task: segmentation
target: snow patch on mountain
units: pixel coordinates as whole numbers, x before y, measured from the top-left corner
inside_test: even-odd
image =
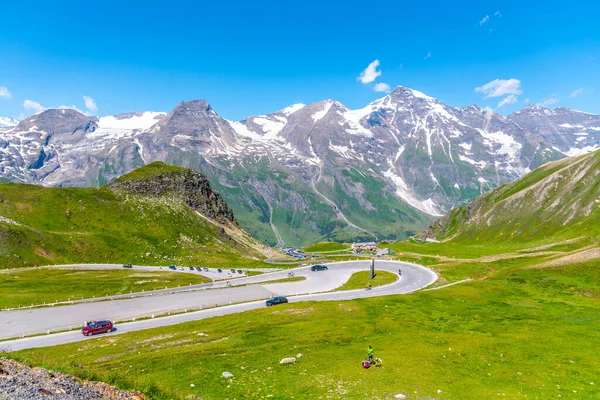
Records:
[[[108,116],[99,118],[98,123],[98,128],[103,129],[134,130],[144,130],[148,129],[167,114],[164,112],[141,112],[139,113],[133,113],[129,116]]]
[[[598,150],[600,149],[600,146],[584,146],[586,147],[578,148],[572,148],[567,151],[560,151],[564,154],[570,157],[580,156],[581,155]],[[556,149],[559,151],[561,150]]]
[[[322,119],[329,111],[330,110],[333,103],[332,101],[327,101],[323,104],[323,108],[312,115],[312,116],[314,123],[315,123]]]
[[[417,198],[412,189],[408,187],[405,181],[390,168],[386,171],[383,171],[383,175],[390,180],[396,187],[396,195],[413,207],[427,214],[434,216],[439,216],[443,215],[437,208],[437,207],[431,198],[423,201]]]
[[[279,111],[281,113],[287,116],[288,116],[305,107],[307,105],[300,103],[296,104],[294,104],[283,109]]]
[[[17,125],[18,125],[19,121],[13,118],[9,117],[0,117],[0,128],[6,128],[13,127]]]

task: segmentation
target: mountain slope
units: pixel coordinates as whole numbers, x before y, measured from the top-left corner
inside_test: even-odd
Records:
[[[238,228],[231,210],[220,196],[212,191],[206,179],[198,172],[154,162],[99,188],[46,188],[38,186],[17,184],[0,184],[0,264],[1,268],[66,263],[93,263],[128,262],[145,265],[192,264],[217,264],[225,260],[238,260],[241,265],[272,255],[272,251],[254,240]]]
[[[469,205],[454,209],[446,216],[435,222],[426,233],[428,237],[473,242],[523,241],[577,238],[585,236],[597,238],[600,233],[600,150],[574,158],[568,158],[546,164],[512,183],[501,186],[477,198]]]
[[[451,107],[416,90],[398,86],[393,92],[361,109],[351,110],[339,102],[328,100],[306,105],[297,104],[267,115],[252,116],[236,123],[220,117],[205,100],[184,101],[168,113],[133,113],[101,118],[88,117],[71,110],[46,110],[20,122],[18,126],[0,131],[0,179],[51,186],[100,186],[140,166],[158,161],[202,171],[231,207],[242,228],[268,245],[301,245],[325,240],[342,241],[402,238],[420,231],[436,218],[455,206],[465,204],[490,189],[518,178],[546,162],[600,148],[600,116],[561,108],[551,109],[529,106],[507,117],[473,106],[461,108]]]

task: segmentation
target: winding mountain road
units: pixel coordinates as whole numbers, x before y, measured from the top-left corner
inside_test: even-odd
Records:
[[[437,275],[429,269],[410,263],[380,260],[375,262],[375,269],[397,274],[400,268],[403,274],[395,282],[366,291],[365,289],[331,292],[345,283],[355,272],[369,270],[371,261],[350,261],[325,264],[330,268],[325,271],[311,271],[309,266],[253,276],[231,279],[230,286],[224,281],[179,288],[117,296],[112,296],[114,300],[90,302],[63,306],[10,311],[0,311],[0,340],[29,335],[42,335],[0,342],[0,349],[8,351],[50,346],[91,339],[83,336],[79,330],[52,334],[45,333],[80,327],[85,320],[106,318],[115,321],[121,321],[148,318],[141,321],[116,324],[116,330],[108,335],[124,333],[241,312],[265,307],[264,299],[276,296],[287,296],[290,303],[302,301],[349,300],[359,298],[410,293],[428,286],[437,280]],[[267,282],[288,277],[288,271],[306,278],[300,281],[273,283]],[[153,318],[154,316],[167,315],[171,313],[181,314]]]

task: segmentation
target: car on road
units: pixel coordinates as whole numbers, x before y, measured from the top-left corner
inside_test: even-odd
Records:
[[[229,272],[227,272],[226,275],[227,277],[231,277],[233,275]]]
[[[328,268],[327,266],[318,264],[319,265],[314,265],[311,267],[311,271],[317,271],[328,270]]]
[[[209,270],[209,268],[205,267],[202,269],[206,272],[210,271]]]
[[[288,303],[288,299],[287,298],[282,296],[277,296],[279,297],[275,297],[266,301],[266,306],[269,307],[274,305]]]
[[[202,268],[198,266],[194,268],[197,269],[195,270],[199,272],[202,271]]]
[[[123,266],[121,267],[126,268],[133,268],[132,264],[123,264]]]
[[[175,265],[171,265],[170,264],[169,269],[174,270],[176,270],[176,266]]]
[[[230,269],[232,273],[235,273],[237,271],[233,268]]]
[[[221,268],[218,268],[217,271],[218,273],[222,273],[223,272]]]
[[[99,321],[93,321],[86,323],[82,330],[82,334],[85,336],[90,336],[101,333],[107,333],[113,331],[113,323],[109,320],[103,320]]]
[[[189,266],[189,270],[194,271],[194,267],[193,266]]]
[[[243,274],[243,271],[239,269],[237,271],[238,274]]]

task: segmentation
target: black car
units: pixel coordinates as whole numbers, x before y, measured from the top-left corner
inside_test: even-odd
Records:
[[[176,270],[176,266],[175,265],[171,265],[170,264],[169,269],[174,270]]]
[[[123,266],[121,267],[126,268],[133,268],[132,264],[123,264]]]
[[[202,271],[202,268],[198,266],[194,268],[197,269],[195,270],[199,272]]]
[[[194,267],[193,266],[189,266],[189,270],[194,271]]]
[[[233,268],[231,268],[231,272],[234,273],[237,271]]]
[[[266,301],[266,306],[269,307],[274,305],[288,303],[288,299],[286,297],[280,296],[279,297],[275,297]]]
[[[220,268],[218,268],[217,271],[218,273],[222,273],[222,269]]]
[[[311,267],[311,271],[317,271],[328,270],[328,267],[324,265],[315,265]]]
[[[238,274],[243,274],[243,271],[241,270],[237,270]]]
[[[205,267],[203,267],[203,270],[206,272],[210,271],[209,270],[209,268]]]

